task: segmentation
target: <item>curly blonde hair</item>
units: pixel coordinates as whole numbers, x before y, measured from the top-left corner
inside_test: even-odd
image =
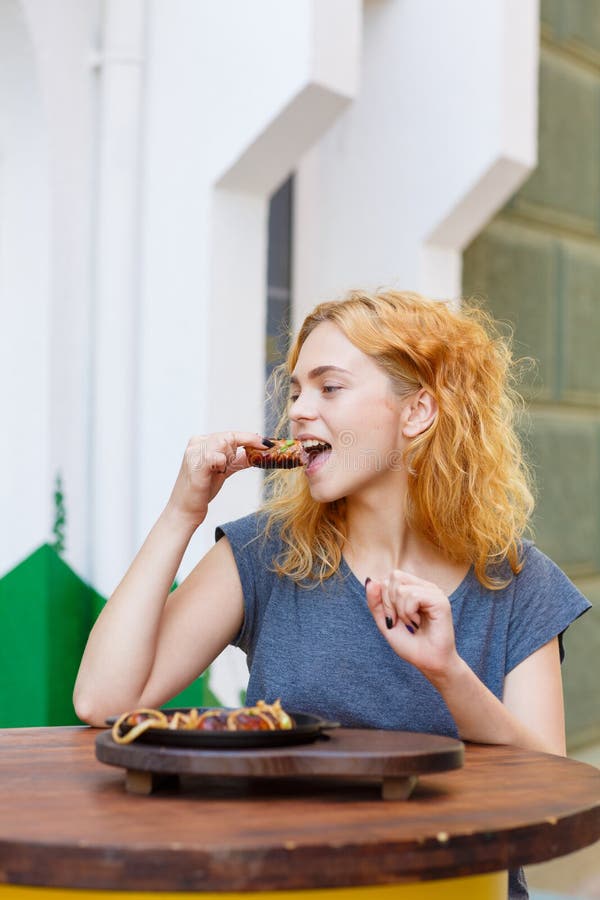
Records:
[[[515,428],[515,417],[523,402],[514,388],[514,368],[509,339],[501,334],[491,315],[472,303],[455,310],[446,302],[429,300],[415,293],[387,291],[374,294],[354,290],[340,300],[319,304],[303,323],[280,374],[289,379],[307,336],[322,322],[333,322],[357,348],[374,360],[387,373],[393,390],[402,397],[425,387],[438,403],[438,414],[430,427],[412,440],[404,457],[408,473],[406,512],[409,527],[422,534],[451,561],[473,564],[478,581],[488,588],[499,589],[511,579],[498,567],[507,560],[514,575],[521,570],[521,541],[533,508],[530,479]],[[285,549],[274,565],[277,572],[299,582],[320,582],[338,572],[346,539],[345,500],[324,503],[313,500],[302,469],[291,472],[274,472],[269,476],[263,509],[267,514],[267,533],[277,527]]]

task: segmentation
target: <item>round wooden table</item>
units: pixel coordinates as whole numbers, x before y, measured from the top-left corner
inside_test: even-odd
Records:
[[[0,730],[0,900],[85,896],[96,890],[120,892],[130,900],[135,893],[169,892],[184,900],[186,893],[203,892],[203,898],[249,897],[247,892],[278,898],[375,898],[506,897],[506,870],[563,855],[595,842],[600,836],[600,773],[592,767],[566,759],[507,747],[467,745],[463,769],[422,776],[409,800],[381,800],[381,785],[275,780],[210,780],[161,790],[147,797],[126,792],[123,771],[99,763],[95,757],[96,729],[71,727]]]

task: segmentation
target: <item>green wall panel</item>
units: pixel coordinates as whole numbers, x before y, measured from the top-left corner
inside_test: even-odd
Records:
[[[598,498],[600,494],[600,463],[598,423],[583,418],[579,419],[553,414],[534,412],[532,416],[533,427],[530,440],[539,497],[534,522],[537,543],[558,564],[572,573],[593,572],[597,567],[600,542]]]
[[[0,580],[0,628],[4,650],[0,657],[0,727],[17,727],[76,724],[78,720],[72,706],[72,694],[75,680],[90,629],[105,601],[95,590],[78,577],[50,545],[45,544]],[[171,706],[218,705],[218,701],[210,689],[209,676],[208,671],[170,701]]]
[[[564,637],[565,657],[562,668],[565,702],[567,732],[571,738],[571,745],[590,743],[600,741],[600,718],[598,714],[599,697],[598,676],[598,657],[600,645],[600,582],[591,583],[585,581],[575,583],[592,602],[592,609],[585,613],[581,621],[576,622],[567,631]]]
[[[48,548],[42,547],[0,581],[0,628],[3,650],[0,656],[0,726],[36,725],[45,723],[47,716],[46,674],[47,664],[47,649],[46,564]]]
[[[600,366],[597,361],[600,342],[600,0],[541,0],[541,31],[538,166],[527,182],[463,254],[463,294],[483,293],[496,317],[514,322],[516,353],[528,352],[539,360],[539,385],[531,384],[523,391],[529,403],[530,423],[525,432],[525,449],[534,464],[538,497],[534,523],[537,545],[560,564],[597,606],[569,630],[566,637],[567,658],[563,669],[568,737],[572,746],[600,739],[597,662],[600,645]]]
[[[519,193],[514,203],[518,209],[522,201],[562,211],[584,222],[592,230],[598,221],[598,204],[600,193],[600,82],[597,74],[547,52],[542,52],[540,68],[540,85],[539,162],[536,170]]]
[[[539,397],[553,397],[553,374],[556,370],[557,307],[555,299],[558,274],[556,241],[552,237],[537,234],[534,230],[517,224],[494,222],[465,251],[463,263],[463,295],[483,297],[499,317],[510,322],[515,328],[515,355],[533,357],[539,365],[526,376],[526,383]]]
[[[560,35],[562,28],[563,4],[565,0],[541,0],[540,8],[541,22],[555,35]]]
[[[567,400],[600,404],[600,366],[598,360],[600,345],[600,247],[573,242],[564,242],[563,249],[563,288],[560,301],[563,306],[564,340],[565,352],[563,389]]]
[[[45,544],[0,580],[0,627],[6,652],[0,656],[0,726],[63,725],[77,723],[71,700],[72,689],[87,636],[93,620],[93,610],[99,596],[70,569],[51,546]]]
[[[595,0],[562,0],[562,10],[563,14],[562,31],[563,40],[567,41],[575,49],[579,46],[593,51],[600,56],[600,4]]]

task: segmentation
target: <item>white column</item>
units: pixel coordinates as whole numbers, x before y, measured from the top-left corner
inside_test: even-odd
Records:
[[[96,32],[98,3],[94,0],[65,0],[50,4],[43,0],[20,0],[35,50],[35,64],[43,105],[43,125],[41,134],[32,139],[32,146],[47,146],[45,169],[49,199],[47,216],[35,216],[36,226],[29,234],[45,235],[49,263],[43,286],[49,297],[47,330],[48,366],[43,381],[48,400],[47,426],[49,430],[45,492],[50,506],[56,474],[61,473],[66,508],[65,557],[69,564],[86,579],[90,576],[90,500],[91,354],[91,311],[90,236],[92,212],[93,180],[92,175],[94,110],[93,81],[89,64],[90,43]],[[44,522],[43,539],[47,539],[55,511],[50,508]],[[33,182],[26,185],[23,196],[36,197],[37,190]]]
[[[49,371],[50,290],[48,140],[34,48],[21,5],[15,0],[0,1],[0,429],[0,577],[47,539],[51,513],[51,474],[48,464],[50,404]]]
[[[135,467],[137,456],[139,335],[140,148],[142,117],[145,0],[107,0],[96,62],[99,82],[99,151],[94,252],[94,322],[92,425],[92,528],[90,536],[93,556],[91,577],[94,585],[102,594],[110,593],[124,572],[135,550]]]

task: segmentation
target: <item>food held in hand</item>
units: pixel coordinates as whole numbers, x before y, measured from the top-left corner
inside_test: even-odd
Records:
[[[263,450],[248,446],[244,448],[250,465],[266,469],[278,469],[293,468],[304,465],[308,462],[308,456],[301,442],[293,439],[274,439],[268,438],[268,442],[272,445]]]
[[[271,705],[260,699],[255,706],[232,709],[211,709],[203,711],[193,708],[185,712],[179,710],[172,712],[144,708],[124,713],[117,719],[112,728],[112,736],[116,743],[129,744],[149,729],[165,730],[227,731],[288,730],[294,727],[294,722],[281,706],[279,698]]]

